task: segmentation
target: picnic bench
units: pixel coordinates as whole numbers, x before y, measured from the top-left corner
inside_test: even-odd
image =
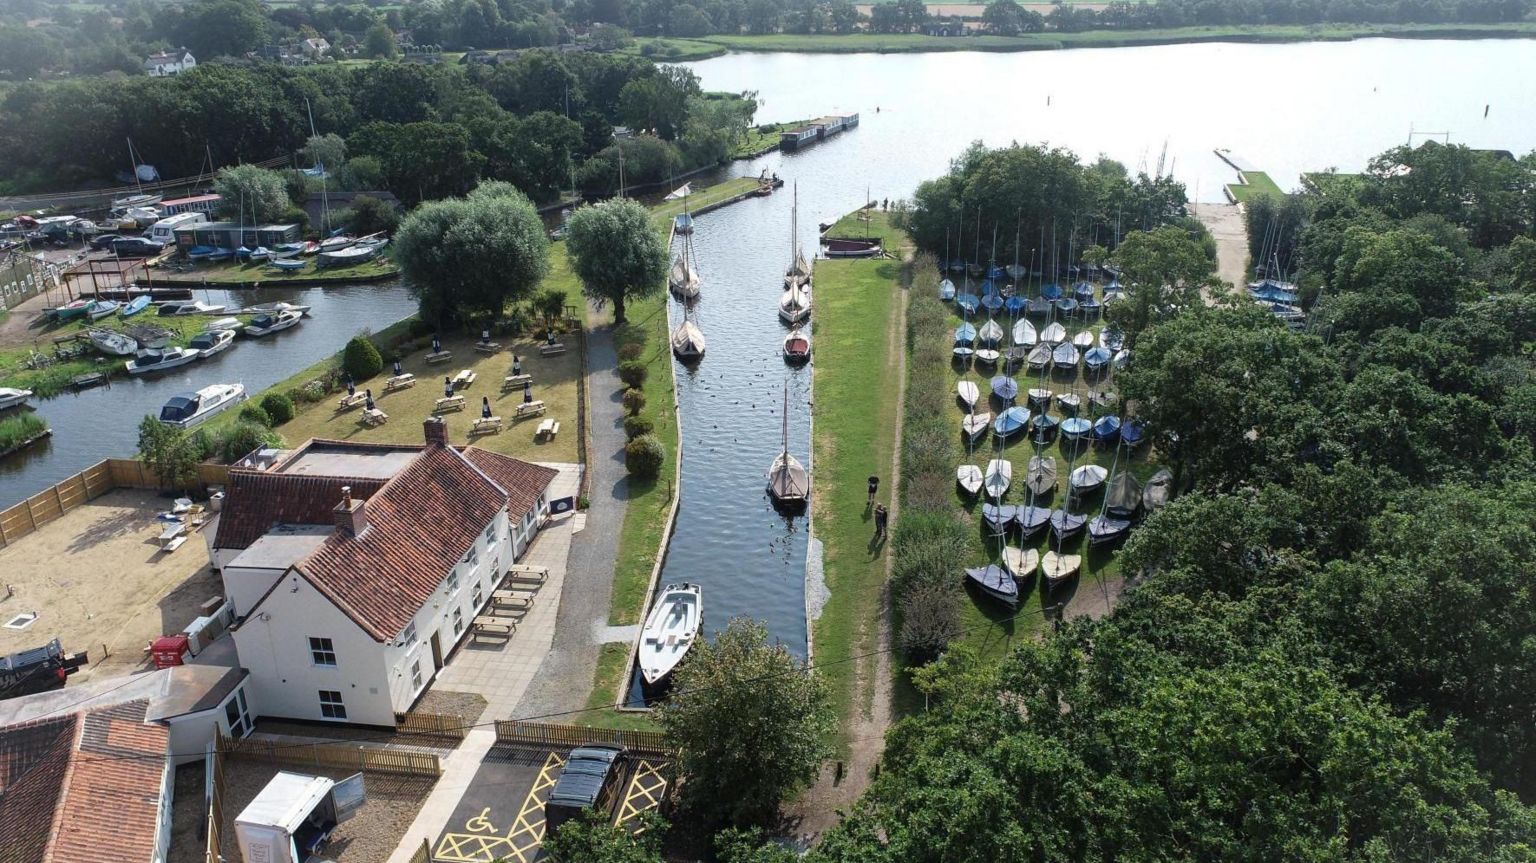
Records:
[[[426,356],[426,361],[431,364],[448,361],[452,356],[452,352],[447,350],[429,352]]]
[[[567,349],[563,343],[556,342],[542,345],[540,349],[541,355],[546,356],[554,356],[564,354]]]
[[[160,546],[159,551],[166,553],[172,553],[187,541],[186,530],[186,524],[181,522],[176,522],[165,525],[158,539]]]
[[[546,411],[546,406],[544,401],[540,400],[534,400],[517,405],[516,410],[516,418],[522,418],[526,416],[541,415]]]
[[[387,393],[395,390],[407,388],[414,386],[417,381],[413,373],[403,373],[391,377],[386,380],[383,391]]]
[[[546,438],[552,441],[557,435],[560,428],[560,423],[556,420],[552,418],[545,418],[539,425],[536,430],[535,437],[537,439]]]
[[[388,421],[388,415],[381,410],[375,408],[365,410],[360,417],[360,421],[364,426],[375,427],[383,424]]]
[[[531,582],[537,584],[543,584],[548,578],[548,568],[523,564],[512,564],[507,568],[505,582]]]
[[[470,435],[498,433],[502,430],[503,424],[502,418],[498,416],[477,418],[472,424]]]
[[[455,395],[439,398],[435,400],[434,413],[440,413],[454,411],[460,411],[464,409],[466,401],[464,396]]]
[[[532,374],[523,374],[509,375],[504,378],[502,390],[506,391],[532,383],[533,379]]]
[[[517,627],[518,621],[510,618],[491,616],[481,616],[474,619],[472,625],[472,635],[477,638],[481,635],[498,635],[510,640]]]
[[[483,342],[477,342],[474,346],[474,350],[479,353],[486,354],[493,354],[501,350],[501,346],[499,342]]]
[[[466,368],[459,371],[452,379],[452,384],[455,389],[466,388],[474,382],[477,377],[477,373],[470,369]]]
[[[365,393],[353,393],[353,394],[341,396],[338,402],[337,411],[345,411],[358,406],[365,404],[367,397]]]
[[[499,606],[503,605],[519,609],[529,609],[533,606],[536,596],[536,591],[527,589],[505,589],[492,592],[492,603]]]

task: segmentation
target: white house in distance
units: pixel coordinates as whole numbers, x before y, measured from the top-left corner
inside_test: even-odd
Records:
[[[144,67],[147,74],[152,77],[164,77],[173,76],[191,69],[198,65],[193,55],[184,48],[178,50],[169,52],[163,52],[151,55],[144,61]]]
[[[548,490],[558,471],[473,447],[450,447],[444,422],[426,420],[424,445],[386,445],[313,440],[278,456],[265,470],[232,469],[217,524],[210,532],[209,551],[237,620],[232,630],[241,665],[248,670],[259,715],[389,726],[410,709],[459,642],[469,634],[472,621],[536,533],[549,511]]]
[[[326,55],[331,49],[331,44],[324,37],[316,37],[303,40],[300,45],[300,49],[304,55],[312,60],[317,60]]]

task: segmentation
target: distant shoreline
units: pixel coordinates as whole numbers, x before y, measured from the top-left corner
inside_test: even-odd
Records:
[[[658,41],[665,48],[646,55],[659,62],[694,62],[734,53],[825,53],[829,54],[977,52],[994,53],[1209,43],[1272,44],[1311,42],[1342,42],[1376,38],[1478,40],[1482,39],[1536,39],[1536,22],[1513,22],[1504,24],[1366,25],[1193,27],[1161,30],[1099,30],[1071,33],[1035,33],[1012,37],[983,35],[949,37],[903,34],[800,35],[778,34],[759,36],[705,36],[692,39],[668,38]],[[642,49],[650,40],[638,40]]]

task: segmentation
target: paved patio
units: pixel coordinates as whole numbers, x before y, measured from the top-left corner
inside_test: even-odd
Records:
[[[444,760],[442,774],[389,863],[407,863],[425,839],[435,842],[454,813],[495,742],[494,719],[509,719],[552,644],[573,533],[586,522],[582,514],[572,512],[552,517],[549,524],[541,530],[519,563],[546,567],[550,574],[512,637],[470,637],[462,643],[432,684],[432,689],[478,693],[487,700],[479,725],[471,730],[458,748]],[[580,466],[569,464],[547,464],[561,472],[549,489],[550,500],[577,494]]]

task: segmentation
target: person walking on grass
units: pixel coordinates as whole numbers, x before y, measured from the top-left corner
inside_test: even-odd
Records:
[[[882,504],[877,504],[874,509],[875,537],[877,541],[885,538],[887,529],[888,517],[888,509]]]
[[[878,475],[869,475],[867,482],[867,488],[868,492],[867,503],[873,505],[876,495],[878,491],[880,481]]]

